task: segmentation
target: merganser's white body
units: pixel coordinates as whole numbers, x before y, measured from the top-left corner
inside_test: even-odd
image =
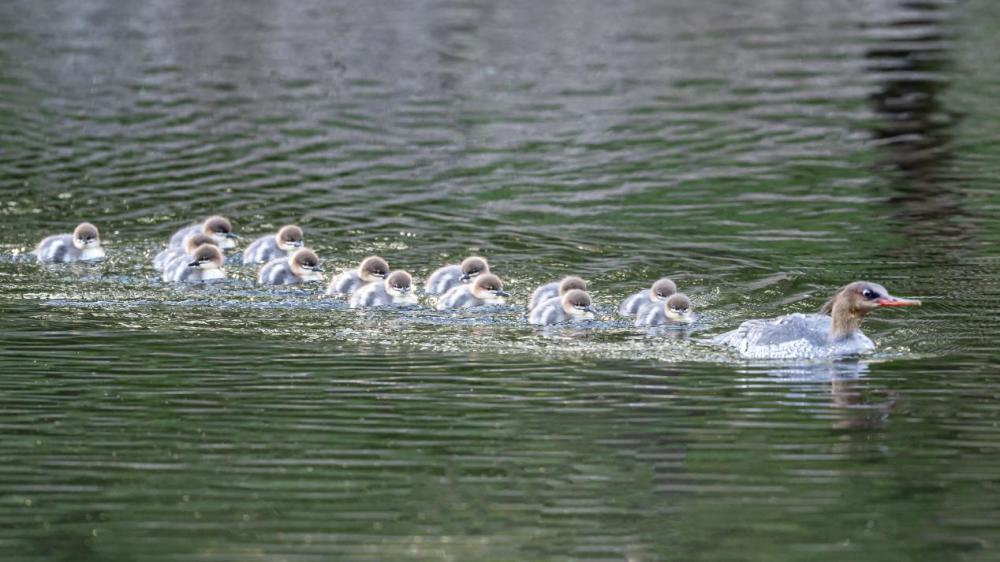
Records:
[[[822,307],[820,314],[791,314],[772,319],[746,320],[736,329],[713,338],[712,342],[718,345],[732,347],[743,357],[751,359],[811,359],[860,354],[872,351],[875,347],[874,343],[859,330],[865,316],[876,308],[885,307],[918,306],[921,301],[897,298],[889,295],[885,288],[878,284],[859,281],[843,287]]]

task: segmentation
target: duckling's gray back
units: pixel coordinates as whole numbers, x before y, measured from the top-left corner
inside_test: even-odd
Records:
[[[446,293],[453,288],[462,285],[461,279],[462,271],[460,265],[448,265],[435,270],[428,278],[425,284],[425,294],[433,296],[442,295]]]
[[[280,257],[272,260],[265,264],[260,270],[258,276],[258,284],[263,285],[285,285],[298,283],[302,280],[293,273],[287,257]]]
[[[623,316],[635,316],[645,304],[651,304],[650,291],[648,288],[628,296],[619,306],[618,313]]]
[[[38,260],[44,262],[58,263],[78,261],[83,252],[73,245],[73,234],[62,234],[49,236],[42,240],[36,248],[35,253]]]
[[[562,300],[559,296],[555,296],[541,302],[529,312],[529,323],[539,325],[551,325],[565,322],[569,319],[563,307]]]
[[[348,270],[339,274],[332,279],[327,289],[326,294],[330,296],[349,296],[365,284],[356,270]]]
[[[287,258],[290,252],[281,249],[278,245],[277,239],[275,235],[270,235],[259,238],[250,244],[245,250],[243,254],[243,263],[247,264],[266,263],[279,258]]]
[[[544,302],[554,297],[559,297],[559,281],[553,282],[544,284],[535,289],[531,296],[528,306],[529,310],[533,310]]]
[[[461,284],[452,288],[439,298],[436,308],[442,310],[453,308],[470,308],[484,305],[486,302],[478,298],[471,292],[468,285]]]

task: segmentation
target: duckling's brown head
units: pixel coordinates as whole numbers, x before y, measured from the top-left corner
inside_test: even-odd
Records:
[[[382,258],[377,256],[371,256],[364,259],[361,263],[358,270],[358,274],[361,279],[366,282],[371,282],[383,279],[388,275],[390,271],[388,263]]]
[[[564,311],[571,316],[580,317],[593,318],[594,314],[591,297],[585,290],[579,289],[571,289],[562,296],[561,303]]]
[[[389,274],[385,280],[385,287],[388,292],[392,292],[402,294],[408,293],[412,291],[412,276],[407,272],[400,269]]]
[[[562,296],[573,290],[587,291],[587,285],[585,281],[579,277],[573,276],[567,276],[562,279],[559,284],[559,295]]]
[[[185,237],[185,253],[190,255],[200,246],[204,244],[208,244],[216,247],[218,244],[214,238],[203,233],[195,233]]]
[[[88,222],[80,223],[74,230],[73,235],[73,245],[78,249],[82,250],[86,248],[96,247],[100,245],[100,239],[98,230],[96,226]]]
[[[188,266],[203,269],[213,269],[222,268],[224,261],[223,255],[219,248],[213,245],[204,244],[195,249]]]
[[[460,279],[464,282],[484,273],[489,273],[489,267],[485,258],[478,256],[470,256],[463,260],[460,266],[462,273]]]
[[[300,248],[293,253],[289,259],[292,271],[296,275],[301,276],[319,274],[323,271],[319,257],[311,250],[307,248]]]
[[[503,290],[502,282],[498,276],[490,273],[478,275],[474,281],[470,290],[474,296],[482,300],[502,303],[504,298],[510,294]]]
[[[279,229],[276,235],[277,244],[280,249],[284,251],[291,251],[297,248],[301,248],[304,244],[304,235],[302,229],[295,225],[287,225]]]
[[[665,316],[672,321],[684,323],[691,323],[695,320],[691,310],[692,308],[690,299],[682,293],[676,293],[668,298],[664,304],[665,310]]]
[[[675,283],[669,278],[661,278],[652,284],[650,291],[651,291],[650,295],[653,300],[666,300],[673,295],[677,293],[677,288]]]

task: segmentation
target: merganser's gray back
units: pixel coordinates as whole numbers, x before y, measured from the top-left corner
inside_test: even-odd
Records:
[[[874,349],[874,343],[860,331],[853,332],[845,337],[831,341],[832,317],[820,314],[807,314],[795,313],[771,319],[757,319],[745,321],[736,329],[713,338],[713,343],[734,348],[744,357],[752,359],[804,359],[829,357],[864,353]]]

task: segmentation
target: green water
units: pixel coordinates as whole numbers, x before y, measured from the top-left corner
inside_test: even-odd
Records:
[[[996,560],[1000,553],[1000,387],[997,383],[1000,240],[999,78],[1000,7],[985,0],[970,1],[544,2],[74,2],[13,0],[0,10],[0,560],[617,560],[640,561]],[[539,331],[514,306],[489,313],[354,312],[312,290],[262,290],[253,285],[254,270],[230,265],[231,282],[206,288],[160,284],[150,262],[174,229],[213,212],[228,215],[247,240],[295,221],[332,272],[375,252],[422,280],[436,267],[475,252],[486,255],[520,305],[536,285],[573,272],[587,279],[603,319],[587,329]],[[864,327],[879,348],[871,357],[831,364],[748,364],[701,341],[746,319],[815,309],[840,285],[861,277],[925,302],[920,310],[878,311]],[[690,329],[644,334],[612,316],[618,300],[667,274],[693,299],[700,320]],[[99,224],[110,258],[97,266],[38,266],[26,255],[45,234],[67,231],[82,219]]]

